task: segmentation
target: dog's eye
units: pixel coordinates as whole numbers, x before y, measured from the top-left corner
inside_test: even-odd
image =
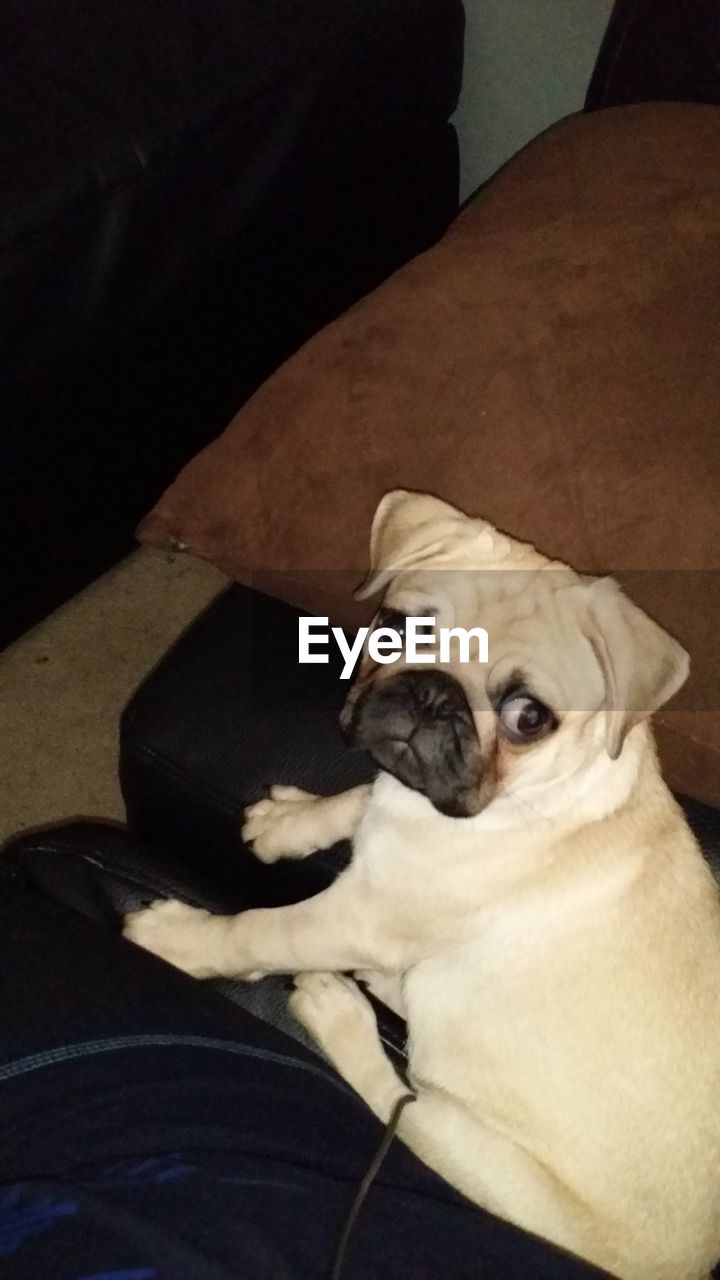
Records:
[[[520,743],[537,739],[556,727],[557,722],[551,710],[540,701],[524,693],[515,693],[510,695],[503,701],[498,709],[498,715],[504,736],[511,742]]]
[[[399,611],[391,608],[383,608],[378,612],[377,625],[380,628],[385,628],[393,630],[397,633],[404,638],[406,625],[406,615]]]

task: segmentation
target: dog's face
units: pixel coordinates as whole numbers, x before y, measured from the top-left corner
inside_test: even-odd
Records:
[[[672,696],[688,675],[688,658],[681,646],[624,596],[612,580],[587,578],[430,496],[394,490],[381,501],[373,523],[370,576],[358,593],[362,598],[384,590],[383,603],[372,625],[403,633],[406,617],[430,617],[437,641],[441,628],[485,629],[488,639],[488,663],[481,665],[471,641],[469,659],[459,638],[449,637],[445,651],[424,644],[422,664],[407,664],[404,654],[390,666],[373,663],[366,649],[341,717],[342,728],[386,770],[410,788],[424,793],[439,811],[451,817],[471,817],[485,809],[498,794],[530,802],[537,788],[564,781],[591,767],[601,754],[616,760],[629,730]]]

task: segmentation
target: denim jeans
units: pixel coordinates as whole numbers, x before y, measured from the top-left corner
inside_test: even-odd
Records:
[[[326,1280],[357,1188],[383,1136],[381,1127],[364,1105],[320,1057],[218,994],[123,941],[116,926],[95,921],[42,892],[19,872],[0,869],[0,1276],[15,1280]],[[368,1195],[350,1241],[342,1280],[477,1280],[480,1276],[517,1280],[578,1280],[600,1274],[469,1204],[395,1141]]]

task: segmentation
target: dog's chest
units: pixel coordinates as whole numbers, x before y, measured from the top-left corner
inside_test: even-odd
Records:
[[[451,821],[436,813],[424,798],[406,793],[402,810],[397,813],[393,807],[371,800],[353,837],[353,861],[362,872],[363,880],[380,902],[391,903],[397,918],[402,918],[411,931],[414,922],[418,929],[433,922],[443,934],[445,921],[454,928],[459,915],[466,915],[484,896],[482,867],[475,848],[458,837],[457,829],[450,831]]]

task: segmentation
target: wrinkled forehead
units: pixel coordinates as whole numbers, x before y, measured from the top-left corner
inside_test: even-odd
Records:
[[[512,600],[500,601],[486,609],[484,626],[488,632],[489,663],[487,669],[487,684],[490,689],[501,687],[519,673],[529,690],[559,713],[577,712],[592,714],[603,705],[605,694],[604,679],[594,650],[581,625],[575,600],[569,592],[556,591],[551,593],[540,592],[534,598],[532,609],[519,610]]]
[[[501,568],[489,570],[446,569],[411,571],[398,575],[387,591],[384,604],[409,615],[432,617],[438,627],[483,627],[488,633],[488,664],[483,669],[483,681],[491,693],[519,674],[531,690],[558,711],[594,712],[603,704],[604,682],[594,651],[584,632],[576,588],[581,576],[569,569],[552,567],[539,570]],[[477,674],[468,670],[469,678]]]
[[[439,567],[400,571],[392,579],[385,594],[384,604],[410,614],[423,610],[439,619],[449,619],[447,625],[466,625],[469,618],[477,623],[479,612],[494,608],[509,620],[519,620],[540,612],[551,613],[557,610],[559,597],[579,581],[579,575],[569,568],[549,564],[542,569],[513,566],[490,568]]]

